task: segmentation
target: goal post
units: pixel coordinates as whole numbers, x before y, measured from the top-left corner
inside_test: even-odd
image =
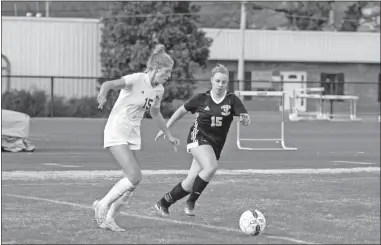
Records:
[[[285,92],[281,91],[235,91],[235,94],[240,97],[243,96],[266,97],[274,97],[279,99],[281,104],[281,109],[282,110],[278,111],[279,115],[279,120],[280,136],[276,138],[250,138],[244,137],[246,138],[241,138],[241,127],[240,122],[241,121],[237,120],[237,147],[241,150],[265,151],[288,150],[288,151],[297,150],[297,148],[292,147],[288,147],[285,142],[285,122],[284,124],[285,118],[285,107],[284,109],[285,101]],[[255,148],[241,146],[243,141],[248,141],[267,142],[271,141],[272,142],[279,143],[281,147],[253,147]]]

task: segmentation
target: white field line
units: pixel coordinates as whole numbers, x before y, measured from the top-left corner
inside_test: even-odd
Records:
[[[43,163],[43,165],[50,166],[54,166],[66,168],[74,167],[74,168],[78,167],[82,167],[84,166],[74,165],[65,164],[51,163]]]
[[[363,154],[366,152],[360,152],[346,151],[341,151],[337,152],[329,152],[329,154],[351,154],[349,155],[356,154]]]
[[[339,163],[347,163],[352,164],[367,165],[371,165],[376,163],[368,162],[362,162],[348,161],[334,161],[332,162]]]
[[[189,222],[163,218],[159,217],[148,216],[139,214],[135,214],[123,212],[121,212],[122,215],[142,219],[149,220],[158,221],[176,224],[189,226],[198,227],[214,230],[224,231],[228,232],[241,233],[238,229],[212,225]],[[63,205],[79,208],[92,210],[93,207],[80,204],[68,202],[49,199],[44,198],[34,197],[20,195],[6,194],[2,195],[23,199],[27,199],[31,200],[49,202],[54,204]],[[309,244],[314,244],[314,243],[302,240],[292,238],[288,237],[268,235],[264,234],[260,234],[269,238],[286,241],[294,243]]]
[[[141,161],[138,163],[143,164],[165,164],[169,162],[167,161]],[[68,163],[63,162],[61,163],[41,163],[39,164],[48,165],[52,165],[59,166],[57,165],[68,166],[78,166],[76,165],[71,165]],[[227,161],[219,161],[219,163],[243,163],[246,161],[225,160]],[[93,164],[103,164],[106,162],[90,162]],[[25,163],[23,162],[16,162],[20,164]],[[294,162],[293,160],[292,162]]]
[[[122,177],[122,171],[114,170],[85,171],[85,170],[74,171],[69,171],[2,171],[2,180],[12,180],[19,179],[23,180],[42,179],[94,179],[117,178]],[[380,167],[359,167],[357,168],[332,168],[310,169],[256,169],[234,170],[219,169],[215,175],[245,175],[266,174],[270,175],[289,174],[332,174],[355,173],[365,172],[368,173],[380,173]],[[186,175],[189,170],[142,170],[143,175]]]
[[[76,186],[82,185],[86,186],[93,185],[97,185],[98,182],[89,183],[89,182],[78,180],[74,180],[71,182],[72,181],[58,182],[50,182],[46,183],[42,182],[19,182],[15,183],[14,181],[13,183],[3,182],[0,187],[6,187],[27,186],[59,186],[78,185]],[[226,184],[228,185],[234,183],[239,183],[244,181],[240,180],[220,181],[216,180],[208,184],[214,187],[216,185],[222,185]],[[168,182],[164,181],[157,181],[156,179],[155,184],[165,184]],[[145,184],[151,183],[149,182],[141,182]],[[8,184],[3,184],[5,183],[7,183]],[[145,181],[144,178],[143,181]]]

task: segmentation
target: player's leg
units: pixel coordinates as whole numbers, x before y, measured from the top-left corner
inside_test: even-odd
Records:
[[[192,188],[191,192],[187,201],[187,205],[184,211],[187,215],[192,216],[194,215],[194,210],[195,204],[199,197],[215,174],[218,168],[218,164],[217,159],[216,154],[212,146],[208,144],[203,144],[205,145],[200,145],[191,149],[191,153],[198,163],[202,169],[195,178]]]
[[[131,150],[129,145],[125,144],[108,147],[110,152],[113,156],[122,169],[124,173],[124,177],[114,185],[111,189],[96,205],[96,214],[98,225],[102,225],[106,220],[108,216],[108,221],[112,223],[113,219],[111,219],[115,214],[119,207],[122,202],[126,202],[126,200],[130,198],[136,187],[140,183],[142,176],[139,165],[134,154]],[[114,205],[112,212],[108,215],[107,215],[110,208],[116,200],[120,199],[120,201]]]
[[[190,169],[186,178],[182,181],[177,184],[172,190],[168,192],[155,204],[155,208],[159,211],[160,214],[164,216],[169,215],[169,207],[177,201],[183,198],[189,194],[192,189],[193,183],[196,177],[201,170],[202,170],[200,166],[194,158],[193,160]]]
[[[134,190],[130,191],[126,191],[122,196],[112,203],[106,217],[106,223],[108,227],[105,227],[117,231],[123,231],[123,229],[121,229],[116,225],[115,220],[116,217],[123,206],[128,204],[134,193]],[[136,160],[135,150],[140,150],[140,145],[129,145],[129,147],[132,151],[134,155],[134,156]],[[126,175],[123,170],[123,176],[126,177],[128,176]]]
[[[181,183],[182,188],[186,191],[190,193],[192,189],[193,184],[195,179],[202,169],[200,165],[198,163],[194,157],[192,163],[192,164],[187,176]]]

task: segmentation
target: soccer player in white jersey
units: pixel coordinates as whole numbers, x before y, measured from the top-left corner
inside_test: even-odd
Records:
[[[167,122],[167,126],[170,127],[179,119],[188,112],[197,113],[197,117],[188,134],[187,145],[187,149],[193,156],[193,161],[187,176],[183,181],[179,183],[170,191],[165,194],[155,205],[155,207],[161,215],[169,215],[169,207],[177,201],[190,194],[184,210],[186,215],[194,216],[194,212],[195,204],[201,194],[213,177],[218,168],[218,161],[222,151],[234,116],[240,117],[241,123],[246,126],[252,121],[245,107],[239,98],[233,93],[227,91],[229,72],[223,65],[219,65],[213,69],[211,79],[212,89],[206,92],[197,94],[177,110]],[[155,140],[157,140],[164,132],[159,132]]]
[[[97,223],[100,227],[116,231],[125,231],[115,223],[115,218],[122,205],[126,204],[133,194],[136,187],[140,182],[142,178],[140,167],[134,152],[141,149],[141,145],[140,126],[145,112],[149,110],[152,117],[157,123],[159,127],[164,133],[169,141],[176,149],[179,144],[178,139],[174,138],[166,126],[164,119],[160,112],[160,105],[164,92],[163,84],[169,79],[174,63],[172,59],[164,50],[164,46],[159,44],[155,48],[148,61],[146,71],[125,76],[117,80],[108,81],[102,84],[98,97],[99,108],[102,109],[106,101],[106,95],[110,89],[116,90],[121,89],[119,96],[113,107],[104,130],[104,148],[108,148],[111,154],[123,170],[123,178],[115,184],[109,192],[101,199],[94,202],[93,206]]]

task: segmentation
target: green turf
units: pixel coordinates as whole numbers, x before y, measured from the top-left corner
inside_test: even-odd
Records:
[[[370,162],[380,166],[380,123],[376,122],[353,122],[341,123],[319,122],[286,122],[286,141],[288,145],[298,147],[298,151],[266,151],[241,151],[236,148],[236,128],[233,124],[220,160],[221,169],[242,169],[253,168],[257,169],[330,168],[357,167],[349,164],[331,162],[336,160],[349,161]],[[36,146],[36,152],[31,154],[23,153],[14,154],[8,153],[2,153],[2,170],[99,170],[118,169],[112,158],[102,144],[105,119],[31,119],[30,139]],[[190,166],[191,156],[186,151],[185,145],[189,128],[192,123],[193,118],[186,118],[179,121],[172,129],[175,136],[179,137],[181,141],[180,149],[176,154],[165,139],[158,142],[153,141],[158,129],[153,120],[142,120],[142,144],[143,150],[137,154],[143,169],[186,169]],[[264,121],[254,118],[252,125],[244,129],[242,135],[248,138],[271,137],[280,136],[273,132],[280,130],[280,123],[270,117],[266,117]],[[42,163],[54,163],[76,165],[80,167],[68,167],[63,169],[56,166],[46,165]],[[245,146],[253,147],[253,143],[244,142]]]
[[[380,173],[354,173],[350,174],[317,175],[297,174],[230,176],[216,176],[199,201],[195,218],[185,217],[182,213],[183,201],[172,208],[172,222],[152,219],[157,217],[152,208],[154,202],[180,180],[182,176],[146,176],[126,212],[138,215],[146,215],[145,219],[121,215],[118,220],[122,226],[129,230],[125,233],[114,233],[97,229],[90,206],[95,199],[103,195],[117,180],[58,181],[51,180],[21,181],[7,180],[2,182],[2,243],[11,243],[162,243],[292,243],[296,241],[322,243],[380,243]],[[235,126],[230,132],[219,166],[225,169],[278,169],[380,167],[380,128],[378,122],[334,123],[324,122],[286,122],[286,139],[288,144],[300,148],[294,152],[258,152],[239,151],[235,144]],[[37,152],[30,154],[2,154],[2,171],[19,170],[37,171],[42,170],[103,170],[118,169],[110,155],[102,147],[104,120],[78,119],[31,119],[31,140],[36,146]],[[184,140],[192,122],[190,118],[180,121],[172,130],[182,141],[182,150],[175,153],[165,141],[153,142],[157,129],[152,120],[144,120],[142,128],[143,151],[137,153],[143,169],[188,169],[191,161],[191,156],[185,152]],[[260,209],[266,216],[268,223],[265,233],[257,237],[249,237],[236,232],[239,216],[245,209]],[[242,133],[249,137],[273,136],[277,123],[270,117],[268,122],[261,117]],[[360,165],[353,163],[338,163],[333,161],[368,162],[372,165]],[[56,163],[80,166],[66,167],[43,164]],[[49,199],[44,201],[10,196],[19,195],[26,197]],[[195,225],[172,223],[177,221],[194,223]],[[217,226],[209,228],[199,224]],[[54,201],[69,202],[65,203],[54,203]]]
[[[93,213],[90,207],[93,201],[104,194],[115,182],[110,180],[66,181],[4,181],[2,201],[2,241],[21,243],[293,243],[285,238],[317,243],[377,243],[380,239],[380,175],[376,173],[329,175],[297,175],[217,176],[199,200],[196,217],[190,218],[182,214],[183,201],[175,204],[171,210],[171,220],[205,224],[237,230],[239,215],[247,209],[258,209],[265,214],[268,224],[265,233],[256,237],[249,237],[234,231],[212,229],[184,224],[175,224],[160,220],[150,220],[125,216],[118,217],[118,222],[128,230],[124,233],[115,233],[98,229],[93,219]],[[128,213],[157,217],[152,207],[155,201],[181,179],[181,176],[146,176],[129,207],[122,210]],[[49,199],[83,205],[87,207],[75,207],[68,205],[8,196],[9,194]]]

